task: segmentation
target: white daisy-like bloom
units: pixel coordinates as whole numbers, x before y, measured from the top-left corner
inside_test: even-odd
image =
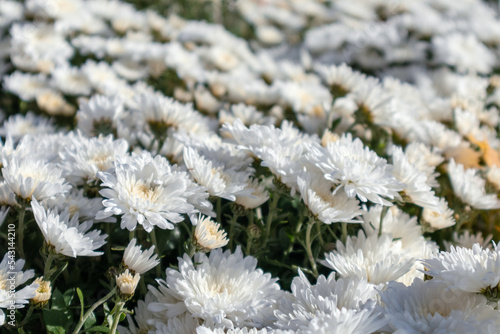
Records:
[[[126,156],[129,148],[128,142],[123,139],[114,140],[112,135],[87,138],[79,133],[75,136],[72,136],[69,145],[65,147],[64,151],[60,153],[61,162],[59,165],[63,170],[64,175],[68,181],[76,185],[80,185],[86,182],[92,183],[98,180],[97,173],[100,171],[104,172],[113,167],[113,164],[117,157]]]
[[[125,117],[123,101],[118,96],[113,96],[93,95],[91,99],[86,102],[81,103],[76,115],[77,124],[77,128],[82,131],[86,135],[92,137],[102,133],[103,135],[116,134],[121,130],[121,120]]]
[[[248,210],[250,210],[259,207],[269,199],[269,194],[264,184],[257,179],[250,180],[247,183],[247,187],[253,192],[249,195],[240,195],[236,196],[235,203],[239,205]]]
[[[26,115],[16,114],[9,117],[3,124],[0,128],[0,135],[2,136],[9,137],[14,140],[17,141],[23,137],[28,134],[34,135],[45,134],[50,134],[55,132],[55,128],[51,120],[45,117],[37,116],[32,112],[28,112]]]
[[[153,246],[144,252],[141,247],[142,246],[136,245],[137,240],[134,237],[129,243],[125,249],[122,261],[126,268],[129,269],[133,273],[143,274],[153,268],[161,262],[158,258],[158,255],[154,253],[155,246]]]
[[[128,329],[118,324],[118,328],[119,333],[130,334],[142,334],[147,333],[151,330],[154,330],[155,326],[153,322],[158,322],[163,323],[158,319],[154,319],[153,313],[148,310],[148,305],[153,302],[157,302],[154,296],[151,292],[148,292],[144,298],[144,300],[139,300],[136,307],[134,309],[133,317],[129,314],[127,314]]]
[[[355,71],[349,66],[344,63],[338,66],[332,65],[315,64],[314,70],[330,88],[331,91],[334,97],[340,97],[345,95],[350,92],[358,86],[364,79],[365,75],[359,72]]]
[[[333,272],[327,277],[320,275],[317,280],[316,284],[313,286],[299,269],[299,276],[294,278],[291,285],[291,289],[292,293],[285,293],[285,295],[279,302],[279,306],[275,313],[277,320],[274,325],[280,329],[298,331],[308,328],[312,320],[326,315],[336,317],[346,311],[352,311],[352,313],[363,312],[365,309],[374,318],[379,317],[379,312],[374,312],[375,301],[377,297],[377,291],[374,284],[368,284],[366,280],[355,278],[340,279],[336,280]]]
[[[364,278],[369,282],[375,284],[381,284],[398,279],[410,271],[415,261],[408,251],[403,249],[401,240],[394,241],[392,235],[384,234],[379,238],[377,234],[367,236],[360,230],[357,237],[348,237],[345,246],[341,241],[337,241],[335,251],[325,254],[325,260],[319,261],[324,265],[336,271],[340,277],[344,278],[353,277]]]
[[[490,72],[496,63],[495,55],[480,41],[471,33],[467,34],[457,32],[443,36],[435,36],[432,41],[432,46],[436,60],[441,63],[454,66],[458,72],[465,72],[486,74]]]
[[[141,277],[139,273],[135,273],[133,276],[129,269],[126,269],[124,272],[116,276],[115,281],[121,295],[127,296],[131,296],[134,294],[138,284]]]
[[[451,246],[450,252],[441,252],[433,258],[423,261],[426,268],[426,274],[456,290],[473,293],[483,293],[488,296],[493,289],[495,296],[500,285],[500,250],[495,245],[495,249],[482,248],[479,244],[474,244],[471,249],[463,247],[457,247]]]
[[[49,90],[49,84],[45,75],[41,74],[34,75],[32,74],[24,73],[17,71],[9,75],[3,77],[3,85],[5,89],[20,97],[23,101],[31,101],[35,99],[38,95],[48,90]]]
[[[387,234],[393,238],[400,241],[402,250],[415,259],[426,259],[435,256],[439,250],[437,244],[424,238],[421,225],[419,225],[416,217],[412,217],[395,206],[390,207],[385,215],[381,227],[380,220],[383,206],[374,206],[364,213],[362,226],[367,236],[378,235],[380,228],[382,228],[383,235]],[[396,280],[410,286],[415,278],[424,278],[423,272],[424,267],[420,261],[414,261],[411,270]]]
[[[105,209],[97,213],[96,218],[100,219],[109,217],[113,215],[121,215],[121,228],[133,231],[139,223],[147,232],[151,232],[155,226],[164,229],[174,229],[174,223],[180,222],[184,219],[182,214],[194,212],[194,207],[188,203],[185,193],[187,188],[187,181],[172,173],[170,166],[165,158],[158,156],[154,157],[148,152],[144,151],[140,155],[134,154],[129,157],[120,157],[115,160],[115,168],[110,172],[99,172],[98,176],[102,181],[101,195],[106,198],[103,202]]]
[[[496,209],[500,209],[500,200],[498,199],[496,194],[486,194],[485,187],[486,181],[480,176],[478,174],[477,170],[471,168],[466,170],[462,164],[458,164],[452,159],[448,166],[448,173],[455,195],[459,197],[461,201],[471,206],[476,209],[483,210]]]
[[[34,277],[34,270],[32,269],[23,272],[22,269],[25,263],[25,260],[21,259],[14,261],[14,265],[10,262],[14,260],[15,254],[10,252],[6,252],[0,264],[0,327],[5,323],[5,312],[1,309],[16,308],[23,308],[36,294],[37,284],[32,284],[20,289],[15,289],[30,279]],[[16,292],[11,293],[12,289]]]
[[[51,81],[54,86],[62,92],[66,94],[73,95],[82,95],[86,96],[90,95],[91,91],[91,87],[87,77],[83,74],[79,68],[66,66],[62,66],[60,67],[56,67],[51,73]]]
[[[492,249],[492,245],[491,241],[493,236],[494,235],[490,234],[485,237],[484,238],[481,232],[477,232],[476,234],[472,234],[467,229],[460,234],[456,232],[453,233],[451,241],[444,241],[445,249],[447,252],[451,252],[453,246],[457,247],[461,247],[471,249],[477,243],[483,248],[487,248]]]
[[[313,147],[310,158],[324,173],[324,177],[329,180],[342,187],[346,194],[351,198],[357,197],[363,202],[370,201],[377,204],[386,205],[392,205],[388,199],[393,200],[399,197],[399,192],[404,189],[404,184],[397,180],[393,174],[393,166],[387,163],[388,162],[363,145],[362,141],[358,138],[353,139],[351,134],[342,136],[338,141],[328,143],[325,149]]]
[[[57,211],[47,210],[33,198],[31,205],[36,221],[44,237],[45,241],[49,248],[53,250],[56,254],[60,254],[75,258],[78,256],[97,256],[103,253],[95,251],[106,243],[106,234],[101,235],[101,231],[97,230],[88,231],[92,226],[92,221],[87,221],[80,224],[78,220],[78,215],[74,215],[71,219],[68,210],[66,210],[59,214]]]
[[[250,195],[251,190],[247,188],[247,182],[250,176],[248,173],[231,169],[227,169],[220,165],[216,165],[215,161],[209,160],[199,154],[197,150],[191,147],[185,147],[184,152],[184,162],[196,182],[207,189],[208,193],[212,196],[224,198],[231,201],[235,200],[237,195]]]
[[[277,334],[286,334],[285,331],[268,330],[265,328],[261,329],[244,327],[242,328],[227,329],[217,328],[213,329],[204,326],[200,326],[196,328],[196,334],[272,334],[270,333]],[[292,334],[291,330],[288,334]]]
[[[144,93],[136,96],[135,100],[137,108],[134,113],[138,120],[139,125],[149,133],[157,137],[165,137],[167,134],[167,130],[170,126],[175,129],[183,129],[188,132],[198,132],[207,133],[210,127],[206,119],[198,112],[194,110],[190,104],[183,104],[173,99],[157,93]]]
[[[196,333],[198,328],[200,324],[200,321],[189,314],[184,314],[184,315],[170,319],[167,322],[157,321],[154,323],[156,331],[150,331],[147,333],[164,334],[191,334]]]
[[[220,248],[226,246],[229,241],[227,237],[227,233],[221,228],[220,224],[211,220],[210,217],[204,217],[203,219],[201,215],[197,217],[192,217],[192,223],[196,226],[193,238],[193,241],[199,251],[208,252],[214,249]]]
[[[437,230],[449,227],[455,225],[456,223],[453,210],[450,209],[447,202],[444,198],[440,198],[439,204],[441,208],[440,210],[436,211],[425,207],[422,213],[422,218],[425,222],[429,224],[430,228],[434,230]]]
[[[277,128],[273,126],[256,125],[252,125],[248,128],[238,119],[231,124],[225,123],[222,128],[223,133],[231,137],[239,144],[238,148],[248,151],[261,160],[261,165],[269,168],[278,181],[290,188],[292,194],[294,194],[297,188],[297,174],[303,169],[304,161],[304,154],[314,145],[319,146],[319,138],[305,134],[293,127],[292,123],[286,121],[282,122],[281,128]]]
[[[166,269],[166,281],[158,279],[159,290],[154,289],[153,293],[157,294],[158,302],[149,304],[149,309],[155,313],[170,318],[188,312],[194,317],[204,321],[205,325],[211,328],[226,328],[230,329],[244,326],[260,328],[271,325],[274,321],[273,311],[282,294],[279,286],[270,274],[264,274],[262,270],[257,268],[257,259],[251,256],[244,257],[239,245],[233,254],[229,251],[223,252],[219,249],[212,251],[209,256],[202,253],[196,253],[193,261],[186,253],[183,258],[179,258],[179,271],[171,268]]]
[[[2,161],[3,166],[2,170],[2,174],[6,182],[15,194],[19,197],[28,201],[34,199],[41,200],[61,194],[70,190],[70,185],[65,182],[64,178],[61,177],[62,171],[53,164],[40,160],[36,160],[29,157],[19,158],[13,155]]]
[[[381,292],[382,306],[390,327],[394,333],[431,333],[435,334],[442,333],[496,333],[500,320],[499,312],[486,304],[486,298],[478,295],[464,294],[459,291],[434,280],[424,281],[416,279],[412,285],[408,287],[400,283],[394,282],[389,282],[387,288]]]
[[[105,208],[102,204],[102,198],[99,197],[95,198],[90,198],[84,195],[84,189],[71,188],[70,192],[46,199],[43,202],[44,207],[53,208],[60,212],[61,212],[67,209],[71,217],[78,213],[80,221],[94,220],[101,222],[116,222],[115,217],[110,217],[102,219],[95,219],[96,214]]]
[[[240,119],[244,125],[249,126],[253,124],[270,125],[275,124],[276,120],[275,118],[270,116],[265,116],[264,112],[258,111],[253,105],[246,105],[242,103],[232,105],[230,111],[228,111],[221,109],[218,115],[220,124],[224,124],[226,122],[233,123],[236,119]]]
[[[327,180],[323,179],[322,175],[313,176],[313,173],[305,173],[297,177],[297,183],[302,199],[309,210],[317,219],[326,224],[330,224],[335,222],[354,223],[360,222],[360,220],[355,218],[361,215],[363,211],[360,209],[358,200],[354,198],[349,198],[344,191],[332,193],[332,188],[335,188],[335,184]]]
[[[404,201],[408,201],[422,207],[430,209],[439,213],[441,213],[442,205],[440,205],[438,196],[437,198],[428,183],[427,185],[427,176],[425,172],[421,171],[408,160],[401,147],[392,147],[392,158],[394,167],[393,172],[395,178],[405,184],[404,188],[400,193]]]

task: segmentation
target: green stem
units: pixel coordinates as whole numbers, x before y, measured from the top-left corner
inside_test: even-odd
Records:
[[[25,317],[22,322],[18,325],[18,328],[21,328],[28,323],[30,319],[33,312],[34,308],[31,304],[30,306]]]
[[[216,218],[218,223],[222,224],[221,215],[222,199],[219,197],[217,197],[216,202]]]
[[[230,222],[229,239],[229,248],[232,252],[233,248],[233,244],[235,229],[236,220],[238,219],[239,215],[235,214],[233,214],[233,215]]]
[[[160,257],[158,243],[156,237],[155,229],[153,229],[150,234],[152,242],[153,243],[155,247],[155,251],[158,256],[159,259]],[[155,268],[157,278],[160,278],[161,276],[161,260],[160,263],[157,264]]]
[[[306,233],[305,249],[307,253],[309,260],[311,264],[312,270],[315,277],[316,279],[318,276],[318,272],[316,264],[316,260],[315,260],[313,255],[311,245],[312,247],[311,232],[312,228],[315,224],[315,222],[310,220],[308,223]]]
[[[135,236],[135,229],[131,231],[129,231],[129,241],[132,241],[133,238],[134,240]]]
[[[378,235],[379,239],[381,237],[382,233],[383,225],[383,221],[390,207],[388,206],[383,206],[381,213],[380,220]]]
[[[266,222],[265,232],[264,239],[262,247],[262,250],[264,250],[267,244],[270,235],[271,227],[276,209],[279,200],[279,196],[277,193],[273,193],[273,198],[269,206],[269,210]]]
[[[80,330],[87,319],[94,310],[109,299],[115,294],[117,290],[115,286],[106,296],[105,296],[92,305],[87,311],[77,324],[75,329],[72,334],[78,334]]]
[[[19,211],[18,218],[18,232],[19,236],[18,243],[19,254],[20,258],[24,259],[25,258],[24,249],[24,241],[23,243],[24,235],[24,222],[25,218],[26,206],[22,205]]]
[[[117,327],[120,320],[120,316],[122,312],[121,312],[125,303],[126,302],[121,301],[117,303],[115,312],[112,325],[110,329],[110,334],[115,334],[116,332]]]
[[[341,222],[342,232],[342,242],[345,244],[347,240],[348,235],[347,228],[347,223],[343,222],[342,224]]]

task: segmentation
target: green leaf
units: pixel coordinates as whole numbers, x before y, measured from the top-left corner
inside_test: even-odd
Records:
[[[71,326],[72,322],[72,313],[68,310],[44,309],[43,312],[43,316],[46,326],[48,333],[66,333],[65,328]]]
[[[80,319],[82,319],[84,314],[84,299],[82,291],[77,287],[76,289],[78,297],[80,301],[81,308]]]
[[[66,309],[66,305],[63,294],[57,289],[56,288],[52,295],[52,300],[51,309],[56,310],[62,310]]]
[[[94,325],[97,321],[97,320],[94,313],[92,312],[88,317],[83,325],[84,329],[87,329]]]
[[[74,294],[74,290],[75,289],[71,288],[67,290],[66,290],[63,295],[64,300],[66,307],[69,307],[71,304],[73,300]]]
[[[60,334],[64,334],[66,333],[65,329],[61,326],[56,326],[46,325],[46,326],[47,333]]]

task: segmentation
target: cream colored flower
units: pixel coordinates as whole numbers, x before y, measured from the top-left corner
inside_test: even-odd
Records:
[[[119,289],[120,293],[120,295],[127,297],[129,297],[133,296],[140,279],[140,274],[137,273],[133,276],[127,268],[124,272],[120,274],[121,275],[116,276],[116,284]]]
[[[46,281],[41,277],[39,277],[32,283],[38,285],[38,287],[35,292],[35,296],[31,299],[31,303],[34,304],[39,305],[43,305],[48,302],[48,301],[51,297],[52,288],[50,282],[51,281]]]
[[[220,248],[226,245],[229,241],[226,237],[226,232],[221,228],[219,223],[214,222],[208,217],[201,219],[201,215],[193,222],[196,226],[193,241],[197,250],[204,252],[208,252],[214,249]]]

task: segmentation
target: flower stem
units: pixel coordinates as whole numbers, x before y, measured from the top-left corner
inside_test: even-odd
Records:
[[[19,243],[18,241],[19,248],[18,246],[19,254],[20,258],[25,258],[24,249],[24,241],[23,243],[24,235],[24,224],[26,208],[23,204],[19,210],[18,217],[18,225]]]
[[[379,239],[380,238],[382,234],[383,222],[384,219],[390,207],[388,206],[383,206],[381,213],[380,220],[378,235]]]
[[[313,255],[311,245],[312,247],[311,232],[312,228],[315,224],[315,220],[310,220],[307,225],[306,234],[305,249],[307,253],[309,260],[311,264],[312,270],[315,277],[316,279],[318,276],[318,272],[316,264],[316,260],[315,260]]]
[[[110,329],[110,334],[115,334],[116,332],[117,327],[120,320],[120,316],[122,312],[121,312],[125,303],[126,302],[121,301],[117,303],[115,312],[112,325]]]
[[[267,244],[270,235],[271,227],[276,209],[279,200],[279,196],[277,193],[273,193],[273,198],[269,206],[269,210],[266,222],[266,226],[265,230],[264,241],[262,245],[262,250],[264,250]]]
[[[150,234],[152,243],[153,243],[155,247],[155,251],[158,256],[159,259],[160,257],[158,243],[156,237],[155,229],[153,229]],[[161,260],[160,263],[157,264],[155,268],[157,278],[160,278],[161,276]]]
[[[233,215],[230,222],[229,239],[229,248],[232,252],[233,248],[233,244],[235,229],[236,220],[238,219],[239,215],[237,214],[233,214]]]
[[[341,222],[342,232],[342,241],[345,245],[348,236],[347,225],[347,223],[343,222],[342,224]]]
[[[77,334],[80,330],[83,325],[92,312],[99,306],[105,302],[109,299],[115,294],[117,290],[115,286],[106,296],[105,296],[92,305],[87,311],[77,324],[76,328],[73,332],[73,334]]]
[[[22,322],[18,325],[18,328],[22,328],[30,319],[33,312],[34,308],[31,304],[30,306],[25,317]]]

